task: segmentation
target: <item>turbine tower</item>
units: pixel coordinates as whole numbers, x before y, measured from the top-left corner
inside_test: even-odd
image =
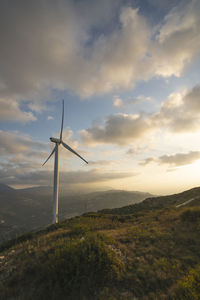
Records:
[[[62,137],[63,130],[64,116],[64,99],[62,102],[62,120],[61,125],[60,138],[58,138],[50,137],[50,141],[56,144],[53,150],[49,156],[43,164],[43,165],[49,160],[51,156],[55,153],[54,170],[54,181],[53,200],[53,222],[51,223],[58,223],[58,200],[59,180],[59,146],[61,145],[68,150],[79,157],[80,158],[85,162],[88,164],[88,162],[81,156],[68,145],[67,144],[63,142]]]

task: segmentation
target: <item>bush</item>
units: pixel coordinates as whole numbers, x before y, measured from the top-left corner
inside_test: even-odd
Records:
[[[198,265],[195,269],[191,269],[188,275],[184,277],[182,281],[179,281],[179,285],[176,291],[176,299],[192,299],[196,300],[200,299],[200,265]]]
[[[71,229],[71,235],[82,235],[86,233],[90,230],[89,227],[89,226],[81,224],[74,224]]]
[[[200,211],[199,209],[191,210],[193,209],[188,209],[184,211],[181,215],[181,220],[184,222],[191,222],[195,223],[199,221],[200,221]]]
[[[39,276],[40,286],[42,280],[44,283],[43,287],[40,291],[40,294],[37,295],[37,299],[42,299],[43,295],[45,295],[46,299],[85,299],[97,299],[96,297],[101,289],[106,286],[112,286],[112,284],[121,278],[124,269],[124,265],[115,252],[109,248],[109,246],[101,235],[93,234],[88,234],[85,238],[83,237],[78,241],[66,243],[64,246],[56,248],[54,252],[49,255],[47,260],[40,267],[39,271],[40,277]],[[35,285],[37,287],[37,281]]]

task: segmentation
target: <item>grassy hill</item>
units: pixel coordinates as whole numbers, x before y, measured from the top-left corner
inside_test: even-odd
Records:
[[[180,194],[149,199],[139,204],[116,209],[84,214],[64,221],[40,231],[35,231],[11,241],[1,246],[0,257],[0,299],[5,300],[18,299],[22,300],[33,299],[107,300],[150,299],[200,299],[200,210],[198,198],[200,194],[200,189],[196,188]],[[196,198],[188,203],[185,202],[194,198]]]

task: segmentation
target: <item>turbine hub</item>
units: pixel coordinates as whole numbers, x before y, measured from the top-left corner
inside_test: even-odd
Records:
[[[50,136],[50,141],[56,143],[60,144],[61,142],[61,140],[57,138],[51,137]]]

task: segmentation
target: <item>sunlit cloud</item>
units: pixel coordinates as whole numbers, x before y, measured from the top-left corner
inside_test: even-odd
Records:
[[[127,144],[131,141],[138,139],[144,136],[147,132],[151,131],[152,127],[150,122],[149,122],[148,118],[144,119],[141,115],[121,114],[117,114],[115,115],[111,115],[105,118],[105,122],[104,127],[99,126],[95,126],[81,131],[83,142],[89,145],[92,145],[105,143],[121,145]]]
[[[185,2],[180,2],[178,6],[173,8],[165,17],[164,24],[161,25],[158,33],[156,37],[157,43],[153,44],[152,54],[154,52],[154,59],[155,63],[156,73],[163,76],[172,76],[170,75],[180,76],[184,69],[188,64],[194,57],[199,55],[199,46],[200,34],[199,30],[200,24],[200,17],[199,13],[200,7],[200,3],[198,0],[194,0],[189,3]]]
[[[164,128],[173,133],[182,132],[191,132],[198,129],[200,124],[200,106],[199,102],[200,94],[200,86],[197,85],[190,90],[183,91],[183,93],[176,93],[170,94],[167,100],[163,101],[159,112],[148,114],[123,114],[121,113],[110,115],[105,118],[103,126],[97,125],[95,124],[89,128],[81,131],[81,134],[83,142],[88,145],[95,146],[99,144],[113,144],[122,145],[122,146],[140,139],[144,139],[147,134],[154,134],[158,131]]]
[[[113,106],[115,107],[119,107],[123,106],[123,102],[122,99],[118,98],[115,98],[113,101]]]
[[[173,132],[187,132],[195,130],[198,130],[200,123],[200,104],[199,100],[200,96],[200,85],[196,85],[190,90],[183,91],[182,93],[174,93],[170,95],[167,100],[162,103],[161,109],[159,113],[155,115],[154,120],[158,122],[158,126],[165,126],[169,128]]]
[[[89,159],[89,166],[92,166],[90,165],[95,166],[106,166],[106,167],[111,165],[115,165],[116,163],[115,161],[111,160],[104,160],[90,161]]]
[[[31,112],[24,111],[20,108],[19,103],[18,101],[10,98],[2,98],[4,97],[0,98],[0,120],[1,122],[4,121],[19,122],[24,123],[32,121],[36,121],[36,116]]]
[[[157,33],[155,38],[155,28],[147,23],[145,16],[141,14],[140,10],[120,4],[120,1],[104,1],[93,3],[89,0],[81,3],[70,0],[64,1],[59,0],[56,4],[52,2],[47,2],[43,6],[38,2],[28,3],[24,1],[11,3],[6,1],[1,7],[0,17],[1,21],[0,38],[1,49],[0,62],[1,66],[0,75],[0,99],[27,99],[37,102],[41,95],[48,95],[52,86],[59,90],[71,90],[83,97],[87,97],[96,94],[122,89],[133,88],[137,81],[150,79],[158,74],[164,77],[180,75],[191,60],[199,54],[199,27],[200,23],[199,2],[194,0],[187,4],[180,4],[167,14],[163,23],[157,25]],[[112,27],[112,30],[105,34],[105,26],[112,24],[117,14],[118,26]],[[100,34],[94,35],[92,29],[97,28]],[[27,120],[32,120],[34,116],[25,114]],[[32,104],[32,109],[39,111],[37,106]],[[40,101],[46,99],[51,97],[42,97]],[[17,25],[18,31],[14,30]]]
[[[157,158],[150,157],[141,162],[140,161],[140,165],[144,166],[150,163],[167,164],[167,165],[178,166],[182,166],[194,163],[195,162],[200,159],[200,151],[191,151],[187,153],[178,153],[170,155],[163,155]]]

